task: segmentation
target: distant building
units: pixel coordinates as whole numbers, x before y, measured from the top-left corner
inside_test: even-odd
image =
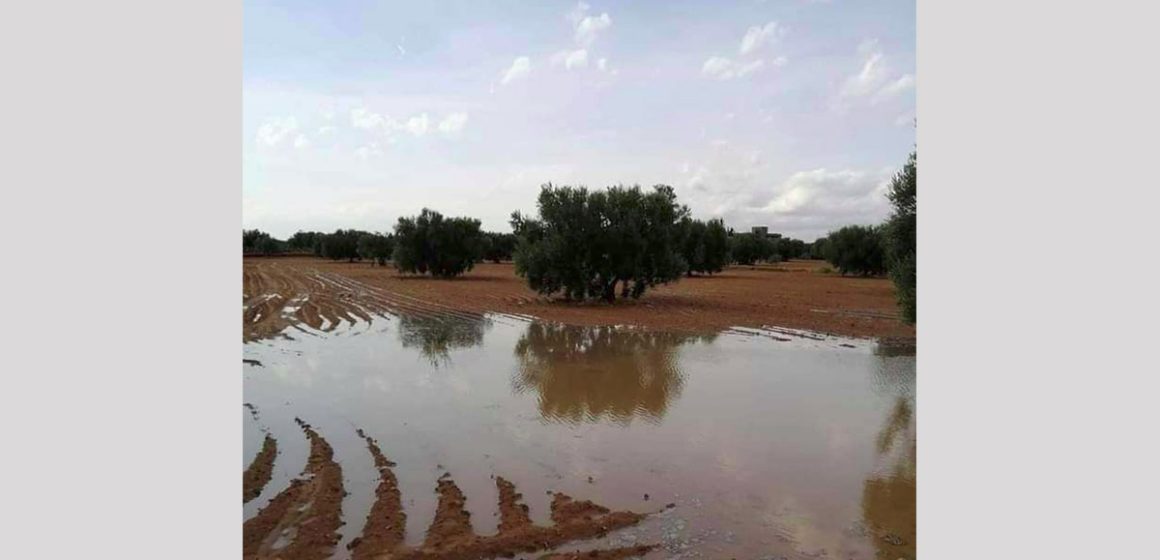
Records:
[[[753,226],[751,230],[752,234],[763,238],[768,236],[768,226]]]

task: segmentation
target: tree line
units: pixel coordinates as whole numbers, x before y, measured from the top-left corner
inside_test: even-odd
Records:
[[[912,153],[903,169],[892,180],[888,194],[895,211],[884,225],[847,225],[811,243],[796,239],[727,229],[721,219],[695,220],[669,185],[656,185],[652,189],[618,186],[596,191],[583,187],[544,185],[537,200],[537,217],[514,212],[509,220],[513,233],[482,232],[480,220],[467,217],[447,217],[426,207],[417,216],[400,217],[390,234],[347,229],[328,233],[299,231],[284,242],[258,230],[243,230],[244,255],[309,254],[334,260],[365,261],[382,266],[390,261],[399,272],[449,278],[461,275],[483,261],[513,261],[517,272],[533,290],[545,295],[561,295],[567,300],[639,298],[650,288],[688,276],[719,273],[730,263],[746,265],[792,259],[825,259],[842,274],[881,275],[888,273],[898,288],[899,302],[904,319],[913,322],[916,315],[916,153]]]

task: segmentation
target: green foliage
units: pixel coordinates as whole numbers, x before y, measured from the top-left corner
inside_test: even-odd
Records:
[[[506,233],[484,232],[484,239],[483,259],[492,261],[494,263],[512,260],[517,240],[514,234]]]
[[[638,298],[650,287],[676,280],[686,270],[687,264],[681,255],[682,221],[688,214],[688,208],[678,204],[672,186],[658,185],[646,194],[638,185],[630,188],[619,186],[592,192],[582,187],[555,187],[549,184],[543,187],[538,199],[539,219],[524,218],[519,212],[513,213],[511,224],[518,240],[514,256],[517,273],[527,279],[529,286],[541,294],[549,295],[561,292],[568,300],[591,299],[616,300],[618,285],[620,297]]]
[[[825,260],[829,241],[827,237],[820,237],[811,244],[809,245],[808,258],[816,260]]]
[[[243,230],[243,255],[266,255],[281,254],[286,252],[286,243],[274,238],[267,233],[256,229],[251,230]]]
[[[358,250],[359,239],[367,233],[353,229],[345,230],[339,229],[330,234],[323,235],[320,241],[320,256],[334,260],[347,260],[351,262],[362,258]]]
[[[312,232],[298,231],[287,241],[287,245],[290,251],[295,252],[315,252],[320,255],[320,242],[324,234],[317,232]]]
[[[744,265],[751,265],[758,261],[770,260],[776,253],[776,248],[773,240],[753,233],[737,233],[730,238],[730,251],[734,262]]]
[[[394,265],[399,272],[426,274],[443,278],[453,277],[470,270],[481,257],[484,243],[479,220],[464,217],[446,218],[436,211],[424,208],[418,217],[400,217],[395,229]]]
[[[844,227],[828,235],[827,252],[826,258],[841,274],[878,275],[886,273],[884,249],[883,251],[881,227],[853,225]]]
[[[710,274],[720,272],[729,261],[729,246],[728,235],[721,219],[716,219],[705,222],[685,217],[681,222],[681,253],[688,267],[687,271],[690,275],[694,273],[706,273]]]
[[[810,245],[803,241],[798,239],[782,237],[775,240],[775,252],[780,256],[781,260],[798,259],[807,257],[809,253]]]
[[[895,284],[903,319],[912,324],[916,319],[917,217],[917,167],[916,152],[912,152],[905,167],[894,176],[887,195],[894,208],[894,212],[884,227],[884,243],[886,251],[886,259],[891,277]]]
[[[376,263],[381,266],[385,266],[386,262],[390,257],[393,250],[393,240],[391,236],[375,233],[363,234],[358,240],[357,251],[360,257]]]

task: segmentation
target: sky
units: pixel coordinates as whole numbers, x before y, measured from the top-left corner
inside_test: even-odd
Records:
[[[243,225],[284,239],[299,230],[331,231],[340,227],[389,232],[398,218],[428,207],[447,215],[478,217],[487,231],[508,231],[511,212],[535,213],[536,196],[544,183],[602,188],[613,185],[671,185],[697,219],[721,218],[740,232],[757,225],[809,241],[843,225],[879,223],[890,214],[885,187],[915,146],[915,5],[913,0],[651,1],[520,1],[376,2],[345,0],[318,2],[245,0],[243,8]]]

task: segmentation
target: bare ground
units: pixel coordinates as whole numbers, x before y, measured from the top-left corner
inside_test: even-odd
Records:
[[[775,265],[735,266],[713,276],[694,276],[651,290],[639,300],[624,300],[611,304],[566,302],[536,294],[515,273],[512,264],[481,263],[461,278],[446,280],[397,274],[392,268],[362,263],[336,262],[309,257],[276,258],[244,258],[243,338],[247,341],[274,336],[287,327],[306,325],[318,330],[330,330],[342,322],[355,323],[379,312],[402,312],[414,314],[448,313],[472,316],[492,312],[531,316],[554,322],[586,326],[633,325],[665,330],[704,332],[717,331],[735,326],[752,327],[779,326],[847,336],[914,340],[915,328],[898,320],[894,286],[888,279],[847,277],[823,272],[827,265],[818,261],[792,261]]]
[[[381,477],[376,496],[361,534],[348,545],[354,558],[429,560],[439,559],[454,560],[511,557],[520,553],[550,552],[568,543],[590,539],[640,523],[647,515],[625,511],[613,511],[589,501],[578,501],[562,493],[554,493],[551,508],[552,526],[534,525],[515,485],[500,477],[495,477],[499,495],[500,524],[496,535],[480,536],[474,532],[464,495],[448,473],[440,477],[435,488],[438,503],[434,519],[428,528],[425,541],[419,547],[407,547],[403,541],[406,519],[396,479],[391,468],[396,465],[385,457],[375,440],[359,429],[358,433],[365,441]],[[306,469],[263,509],[243,524],[243,557],[249,559],[314,559],[330,557],[339,538],[337,530],[341,526],[342,472],[328,443],[307,424],[298,420],[310,441],[311,449]],[[632,547],[568,553],[551,553],[543,558],[582,558],[617,559],[642,556],[652,549],[652,544]]]

